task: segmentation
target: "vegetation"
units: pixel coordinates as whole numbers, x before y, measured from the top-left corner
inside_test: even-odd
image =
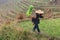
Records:
[[[9,26],[2,26],[2,29],[0,31],[0,40],[43,40],[48,38],[46,38],[42,37],[42,36],[32,32],[25,30],[24,30],[20,27],[15,27],[11,25]],[[43,38],[44,39],[42,39],[42,38]]]
[[[45,0],[43,1],[43,0],[38,0],[36,1],[36,0],[29,0],[27,1],[27,0],[10,0],[10,1],[2,4],[0,4],[1,6],[0,6],[0,18],[1,20],[0,21],[1,25],[0,25],[0,40],[60,40],[59,36],[60,37],[60,6],[59,5],[49,5],[49,0]],[[39,24],[39,27],[41,31],[41,33],[39,34],[37,32],[33,32],[32,28],[33,29],[33,26],[35,26],[32,24],[31,20],[27,20],[26,21],[24,20],[24,21],[21,21],[21,20],[25,19],[25,16],[24,13],[26,13],[27,10],[30,4],[31,5],[31,4],[34,5],[34,7],[35,9],[39,9],[39,8],[43,10],[47,13],[48,10],[45,9],[51,9],[53,14],[52,16],[55,16],[56,17],[56,19],[44,19],[44,20],[42,19],[42,20],[40,20],[40,24]],[[11,20],[13,22],[14,20],[18,20],[18,22],[11,23]],[[50,12],[47,17],[50,16],[51,11],[49,11]],[[57,17],[59,17],[58,19]],[[13,2],[15,2],[13,3]],[[19,19],[21,19],[19,20]],[[6,23],[4,24],[4,23]],[[20,13],[21,13],[21,14]],[[23,14],[22,13],[23,13]],[[57,17],[56,17],[57,16]],[[20,22],[19,22],[20,21]]]
[[[38,34],[37,32],[33,32],[32,30],[33,26],[31,21],[27,20],[26,21],[22,21],[16,24],[18,25],[14,26],[14,23],[6,25],[8,24],[3,25],[5,26],[0,27],[1,28],[0,31],[0,40],[49,40],[50,39],[55,40],[59,40],[60,34],[60,27],[59,29],[60,25],[60,19],[49,19],[45,20],[41,20],[40,25],[39,23],[40,29],[42,34]],[[12,24],[13,24],[13,25],[12,26]]]
[[[58,17],[57,19],[53,19],[41,20],[40,24],[39,24],[41,31],[42,31],[52,36],[60,36],[60,19]],[[32,31],[33,26],[31,22],[32,21],[25,21],[20,23],[17,25],[23,27],[23,29],[27,30],[31,30]]]

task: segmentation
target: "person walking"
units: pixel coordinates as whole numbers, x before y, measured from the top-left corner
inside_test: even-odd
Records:
[[[40,22],[39,18],[43,18],[43,14],[44,12],[40,10],[36,10],[38,11],[35,11],[35,15],[37,16],[32,16],[32,22],[34,25],[33,30],[34,32],[36,28],[39,34],[40,32],[40,30],[38,25]]]

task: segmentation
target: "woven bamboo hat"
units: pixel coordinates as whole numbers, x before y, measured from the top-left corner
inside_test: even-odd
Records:
[[[40,10],[36,10],[35,13],[42,14],[44,14],[44,11]]]

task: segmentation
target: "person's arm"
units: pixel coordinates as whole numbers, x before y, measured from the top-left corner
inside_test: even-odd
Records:
[[[41,15],[40,13],[40,18],[44,18],[42,13]]]

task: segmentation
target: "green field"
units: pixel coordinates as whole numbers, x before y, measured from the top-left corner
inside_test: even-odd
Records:
[[[39,27],[41,31],[42,34],[43,32],[42,36],[41,34],[37,34],[37,32],[33,32],[32,29],[33,29],[33,25],[31,21],[29,20],[25,20],[20,22],[15,25],[16,24],[11,24],[0,27],[0,40],[49,40],[51,36],[52,40],[59,40],[60,40],[59,38],[60,36],[60,18],[56,18],[58,19],[43,19],[39,20],[41,21],[39,25]],[[50,36],[47,36],[48,35]],[[59,39],[57,39],[57,38],[58,38]]]
[[[58,18],[56,19],[51,19],[43,20],[39,20],[41,21],[39,25],[41,32],[43,32],[47,34],[52,36],[56,36],[60,37],[60,19]],[[29,30],[32,31],[33,27],[32,22],[30,21],[24,21],[20,23],[17,25],[21,27],[25,30]]]

